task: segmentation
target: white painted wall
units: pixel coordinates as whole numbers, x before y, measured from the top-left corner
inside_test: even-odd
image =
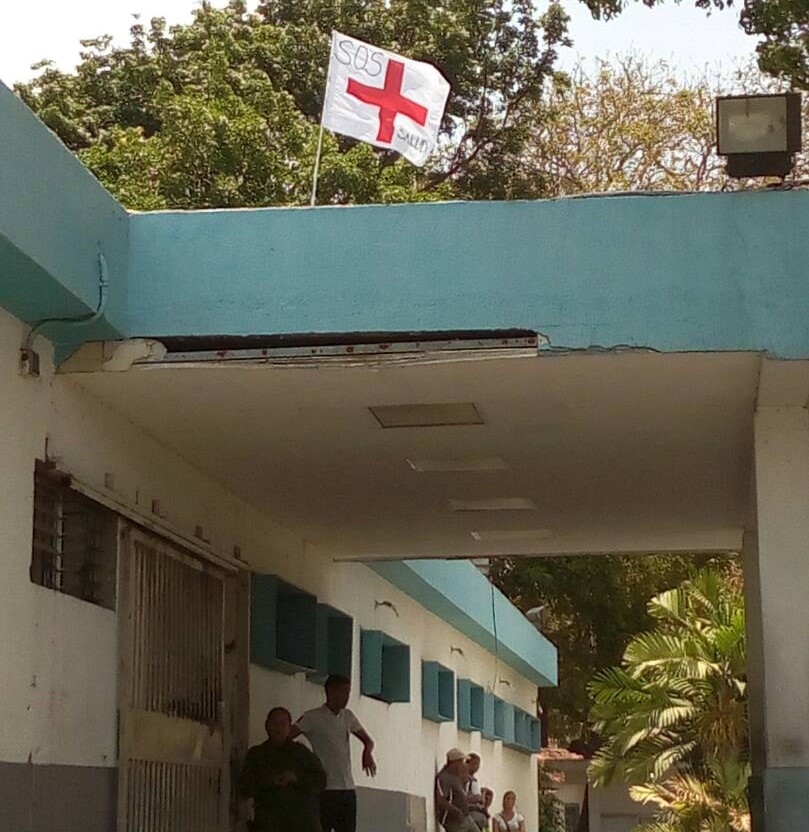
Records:
[[[116,633],[114,613],[32,585],[28,574],[31,552],[34,459],[48,455],[80,481],[148,515],[156,498],[166,522],[190,537],[200,524],[215,549],[230,554],[236,545],[255,570],[276,573],[351,614],[356,620],[355,671],[358,675],[358,627],[382,629],[412,646],[412,703],[394,706],[355,696],[354,709],[378,743],[380,773],[373,786],[430,796],[437,759],[453,744],[482,753],[482,780],[499,792],[511,787],[522,796],[521,809],[530,820],[536,817],[536,759],[456,730],[454,723],[439,726],[421,719],[420,659],[436,659],[483,684],[492,681],[495,671],[492,657],[360,564],[339,564],[231,493],[89,394],[74,378],[54,377],[47,360],[48,344],[40,339],[37,344],[44,361],[40,380],[21,378],[17,372],[18,352],[27,328],[0,309],[0,566],[0,761],[114,766],[116,741],[115,692]],[[252,739],[258,740],[265,709],[281,702],[296,713],[321,702],[321,690],[303,679],[254,669],[252,675]],[[512,683],[497,693],[532,711],[536,687],[504,667],[499,675]],[[374,609],[374,599],[394,601],[401,617],[386,609]],[[113,475],[114,492],[105,491],[105,473]],[[450,646],[461,647],[464,656],[450,652]],[[222,425],[223,430],[238,429],[238,425]],[[358,784],[369,785],[360,773]]]
[[[622,783],[614,783],[609,786],[600,788],[590,788],[590,832],[631,832],[639,823],[649,820],[655,813],[656,806],[652,805],[647,805],[634,801],[630,796],[628,787]]]
[[[303,587],[315,592],[328,603],[351,613],[355,619],[355,636],[352,708],[377,743],[378,774],[372,782],[361,771],[359,742],[353,749],[354,778],[358,786],[372,786],[430,796],[435,772],[443,763],[443,755],[452,746],[479,753],[482,760],[479,781],[495,790],[497,803],[505,790],[517,791],[521,812],[527,816],[530,830],[537,817],[536,795],[537,773],[536,758],[504,747],[501,743],[482,739],[479,732],[458,731],[456,723],[435,723],[421,719],[421,659],[438,661],[455,670],[458,677],[468,677],[491,690],[496,675],[511,685],[498,685],[498,694],[531,712],[535,712],[536,686],[501,664],[496,669],[494,657],[361,564],[331,564],[328,569],[310,577]],[[380,629],[411,646],[411,702],[388,704],[359,695],[359,629]],[[253,666],[251,670],[251,743],[263,739],[263,716],[270,707],[283,704],[296,715],[323,702],[322,686],[309,683],[303,674],[288,676]],[[387,607],[375,609],[374,600],[386,600],[394,603],[399,616]],[[451,651],[452,647],[461,648],[463,655]],[[427,817],[432,824],[431,810]]]
[[[31,584],[29,577],[32,533],[34,459],[44,455],[46,437],[56,426],[50,383],[20,378],[16,373],[19,350],[25,330],[19,322],[0,310],[0,535],[0,741],[0,759],[8,762],[61,763],[105,766],[114,765],[116,749],[115,722],[115,614]]]

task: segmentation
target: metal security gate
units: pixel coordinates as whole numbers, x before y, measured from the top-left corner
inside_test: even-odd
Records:
[[[119,773],[118,832],[221,832],[228,827],[229,722],[225,712],[225,575],[222,570],[128,524],[122,523],[119,568],[119,648]]]

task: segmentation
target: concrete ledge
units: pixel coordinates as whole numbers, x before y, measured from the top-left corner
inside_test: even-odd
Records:
[[[646,347],[662,351],[766,351],[785,358],[809,358],[809,333],[803,312],[809,305],[809,280],[804,241],[809,238],[809,191],[756,191],[727,194],[630,195],[517,202],[459,203],[154,213],[131,216],[131,319],[133,336],[326,333],[524,329],[544,333],[555,348]]]
[[[427,832],[427,810],[425,798],[407,793],[387,790],[361,787],[357,789],[357,803],[358,807],[357,832]]]

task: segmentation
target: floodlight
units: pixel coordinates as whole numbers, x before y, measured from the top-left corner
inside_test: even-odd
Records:
[[[801,150],[801,96],[797,92],[771,95],[727,96],[716,99],[717,154],[727,157],[727,174],[733,178],[767,176],[785,177],[792,169],[794,154]]]

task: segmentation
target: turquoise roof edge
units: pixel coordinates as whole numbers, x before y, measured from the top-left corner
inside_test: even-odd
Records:
[[[78,328],[51,324],[41,332],[57,344],[57,354],[64,354],[65,348],[88,340],[126,337],[128,330],[128,278],[130,216],[83,165],[13,92],[0,82],[0,305],[24,322],[33,323],[46,318],[79,317],[95,313],[100,301],[100,274],[99,255],[103,253],[109,285],[104,314],[96,323]]]
[[[552,348],[567,349],[633,347],[664,351],[755,351],[782,358],[809,359],[809,330],[804,321],[809,302],[809,268],[804,250],[809,234],[809,191],[760,189],[733,193],[636,194],[534,201],[173,212],[129,215],[10,89],[0,84],[0,304],[24,321],[88,315],[98,306],[98,252],[104,252],[111,282],[105,316],[92,326],[50,328],[44,333],[57,344],[59,358],[87,340],[133,337],[526,329],[547,335]]]
[[[664,351],[764,351],[782,358],[809,358],[809,334],[804,311],[809,305],[809,268],[804,250],[809,234],[809,191],[758,190],[733,193],[636,194],[534,201],[272,209],[142,214],[131,217],[130,308],[131,335],[230,335],[527,329],[545,334],[554,348],[569,349],[632,347]]]
[[[540,687],[555,686],[558,680],[557,648],[535,628],[513,604],[469,561],[455,560],[372,561],[366,565],[371,569],[472,640],[497,656],[504,663]]]

